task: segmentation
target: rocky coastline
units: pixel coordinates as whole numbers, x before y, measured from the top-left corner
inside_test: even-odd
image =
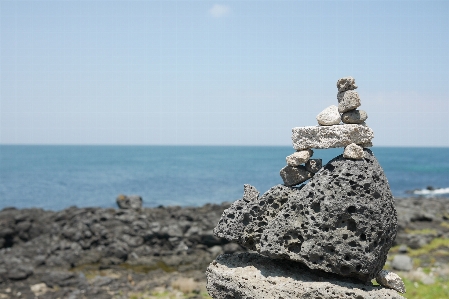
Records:
[[[149,293],[156,290],[189,293],[188,298],[205,298],[205,269],[220,254],[246,251],[242,246],[214,236],[213,231],[225,209],[229,208],[230,202],[219,205],[210,204],[200,207],[167,207],[131,209],[79,208],[73,207],[60,211],[48,211],[40,209],[24,209],[6,208],[0,211],[0,298],[131,298],[132,294]],[[419,257],[418,266],[413,254],[437,240],[449,240],[449,198],[396,198],[395,203],[398,214],[398,233],[386,265],[397,271],[409,271],[421,267],[436,267],[445,270],[449,258],[447,245],[440,246],[437,253],[428,252]]]

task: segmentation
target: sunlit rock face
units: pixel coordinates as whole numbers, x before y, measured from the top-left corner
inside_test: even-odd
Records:
[[[368,281],[375,277],[385,263],[388,251],[392,245],[397,231],[397,216],[388,182],[382,169],[370,149],[364,149],[364,158],[360,160],[345,159],[341,155],[333,159],[306,184],[296,188],[277,185],[260,197],[254,187],[247,185],[244,198],[235,202],[229,209],[225,210],[214,232],[217,236],[226,238],[272,258],[289,259],[300,262],[312,269],[317,269],[359,279],[363,281]]]

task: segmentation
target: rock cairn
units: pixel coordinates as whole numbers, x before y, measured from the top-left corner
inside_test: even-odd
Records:
[[[403,298],[393,291],[385,289],[372,289],[370,281],[377,277],[378,284],[402,292],[406,291],[402,282],[394,273],[382,271],[389,250],[397,234],[397,215],[387,178],[372,151],[365,147],[372,146],[373,131],[364,123],[367,117],[366,112],[357,109],[360,105],[360,98],[356,90],[355,80],[351,76],[337,80],[338,107],[332,105],[317,115],[318,126],[292,128],[293,147],[297,151],[286,158],[288,164],[279,172],[285,184],[275,186],[262,195],[252,186],[245,184],[243,198],[233,203],[223,214],[213,233],[218,236],[240,244],[250,250],[257,252],[234,255],[222,255],[210,265],[207,271],[209,293],[214,298],[337,298],[382,298]],[[323,167],[321,159],[311,159],[314,149],[336,148],[345,147],[344,152],[330,161]],[[345,279],[355,279],[350,286]],[[308,180],[304,185],[293,187]],[[356,293],[353,288],[360,288]]]
[[[363,159],[364,155],[363,147],[364,148],[373,146],[371,141],[374,136],[373,131],[364,123],[368,116],[365,111],[356,109],[361,105],[359,94],[354,90],[357,89],[354,78],[350,77],[338,79],[337,84],[338,91],[337,96],[338,102],[338,106],[332,105],[326,108],[317,115],[318,126],[298,127],[293,129],[293,144],[296,152],[291,155],[286,157],[287,165],[281,169],[280,174],[285,186],[295,186],[313,177],[322,167],[322,159],[311,159],[313,152],[312,148],[322,149],[340,147],[344,147],[343,157],[350,159]]]

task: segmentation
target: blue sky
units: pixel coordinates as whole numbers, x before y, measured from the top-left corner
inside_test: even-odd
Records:
[[[352,76],[356,79],[363,109],[368,113],[367,123],[375,132],[374,144],[381,146],[449,146],[449,1],[115,1],[1,1],[0,9],[0,144],[164,144],[197,145],[291,145],[291,127],[316,125],[315,116],[326,107],[337,104],[336,80],[341,77]]]

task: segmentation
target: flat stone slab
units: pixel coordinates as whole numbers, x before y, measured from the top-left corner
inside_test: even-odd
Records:
[[[287,299],[294,298],[318,298],[325,299],[329,298],[356,299],[376,299],[380,298],[403,299],[396,291],[378,286],[367,285],[319,271],[312,271],[300,264],[290,261],[270,259],[255,253],[243,253],[231,255],[227,254],[219,256],[216,260],[211,263],[206,272],[207,278],[207,290],[213,299],[248,298],[266,299],[279,298]]]
[[[312,149],[310,148],[321,149],[343,147],[345,147],[351,143],[360,144],[370,143],[374,136],[373,130],[364,124],[341,124],[343,125],[323,126],[316,126],[296,127],[292,129],[292,135],[293,147],[297,150]]]

